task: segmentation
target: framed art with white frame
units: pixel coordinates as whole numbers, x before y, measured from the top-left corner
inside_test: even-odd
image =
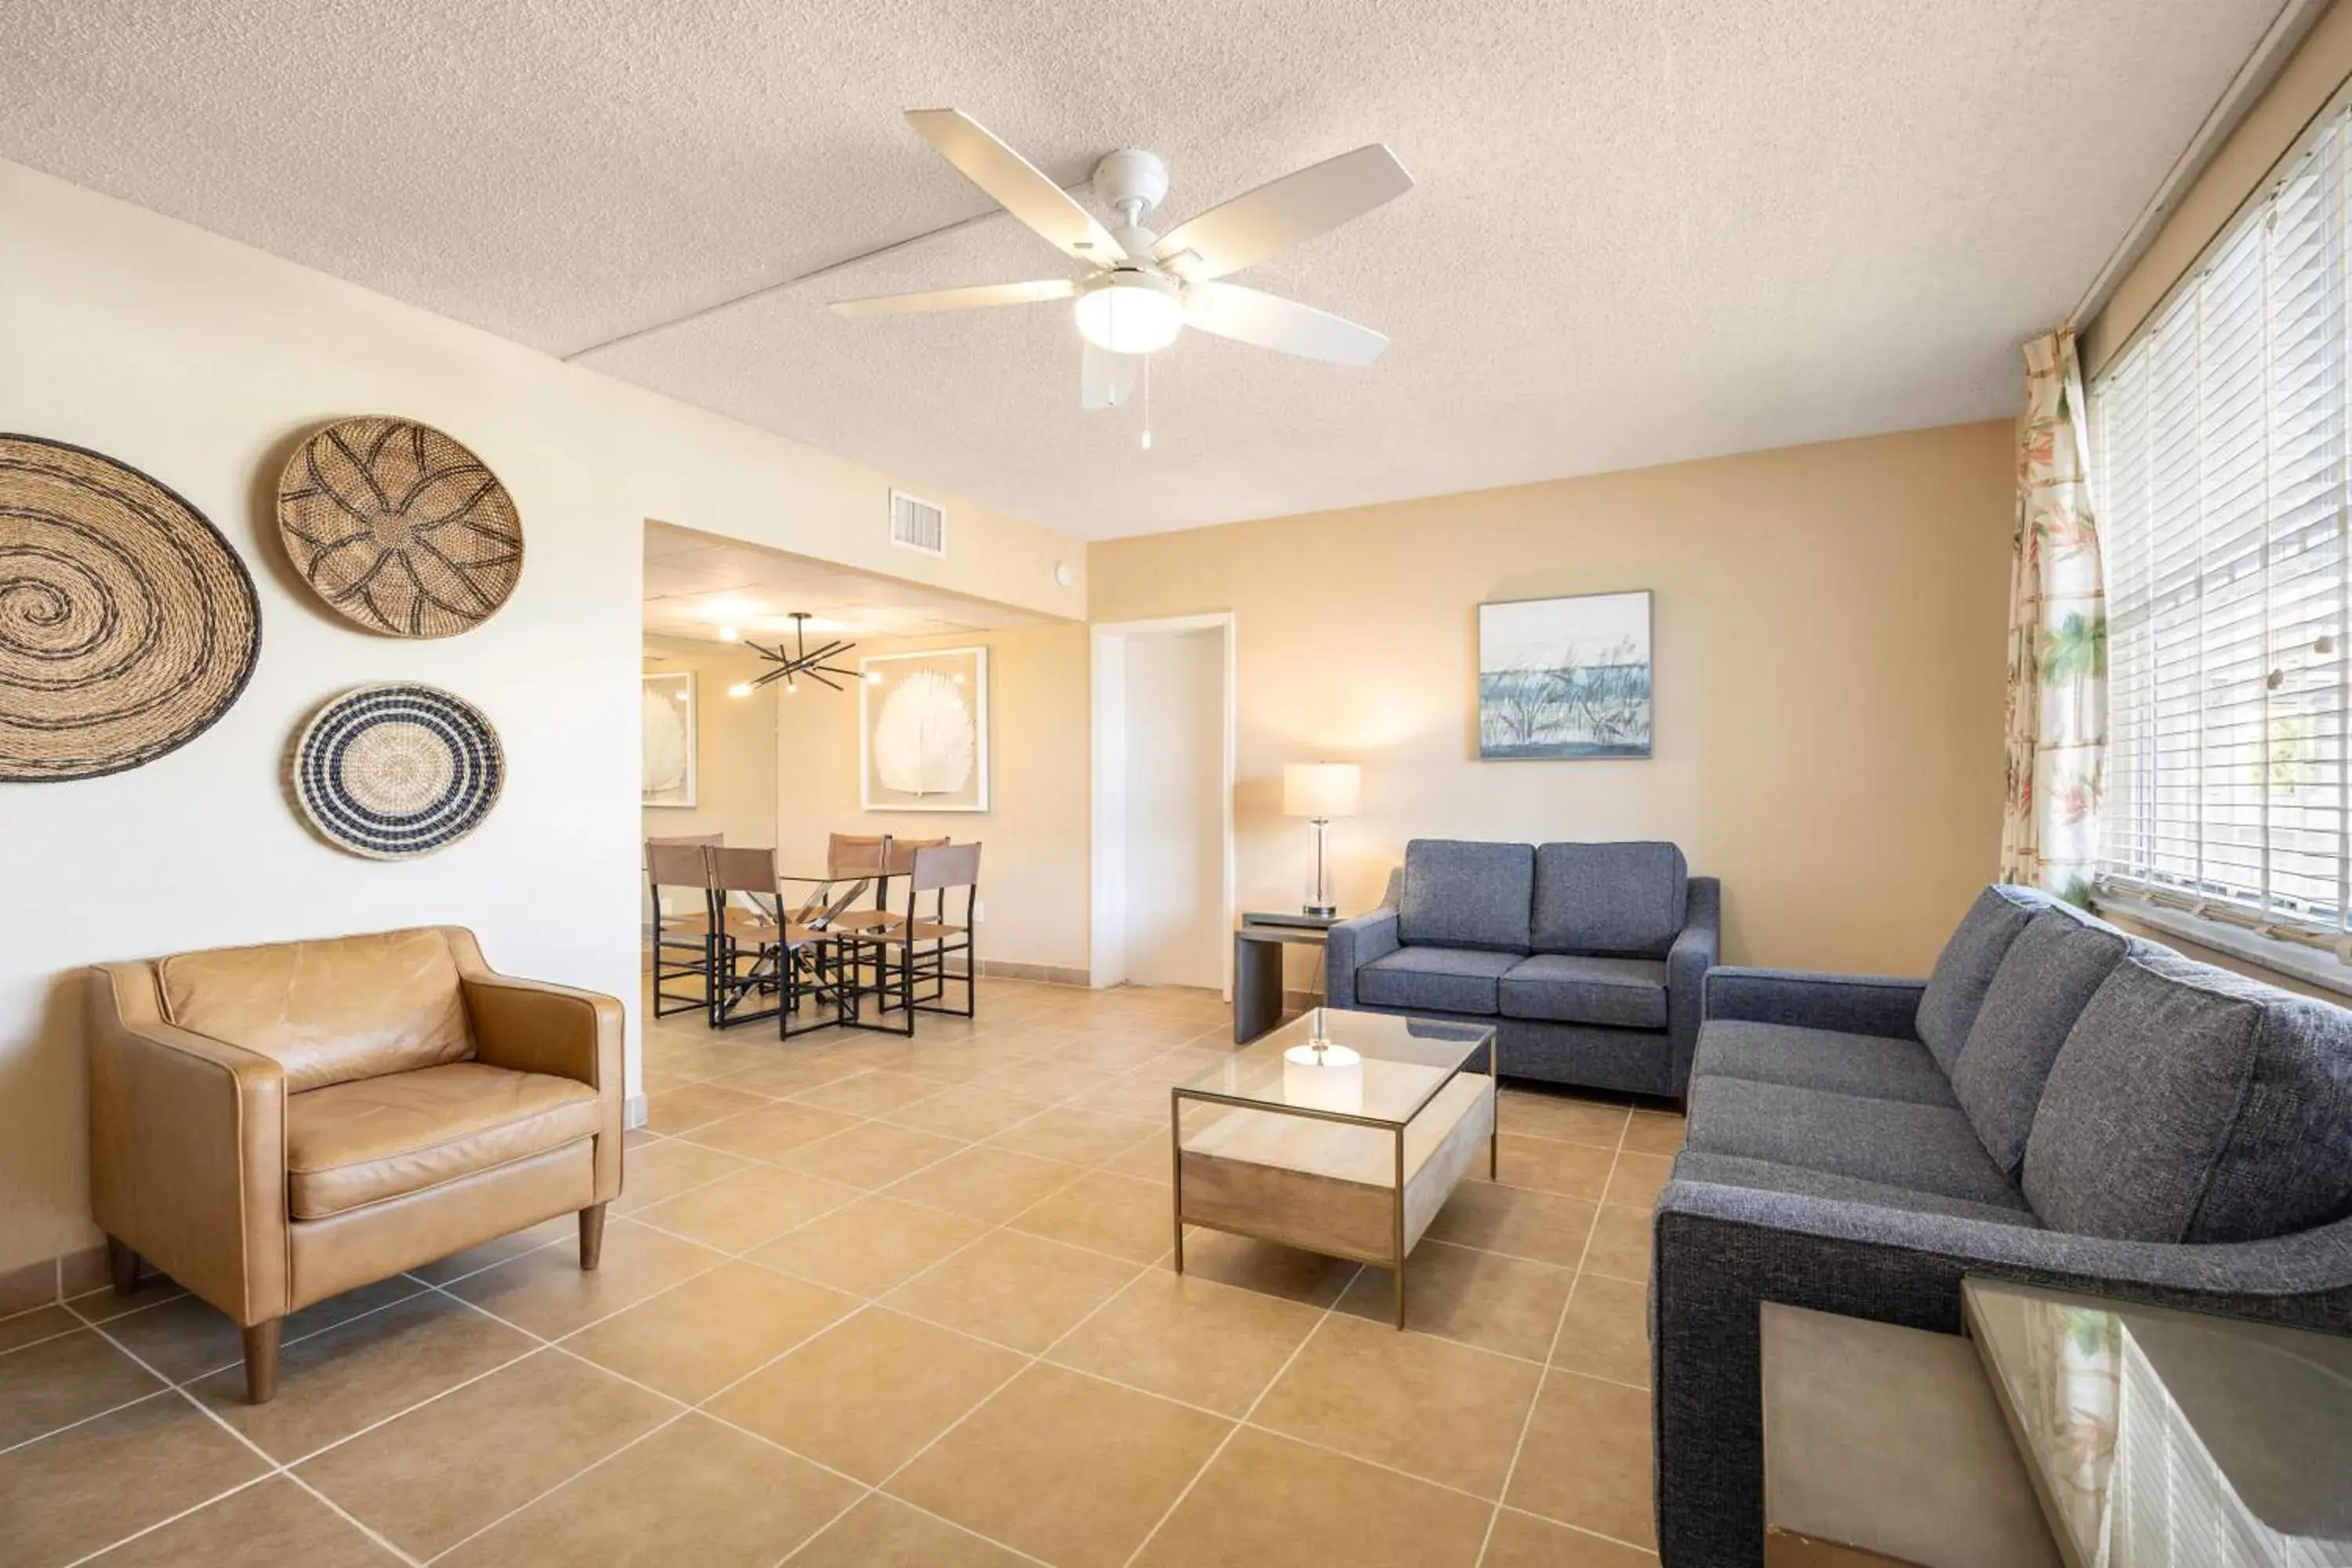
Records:
[[[867,811],[984,812],[989,809],[988,648],[982,646],[861,658],[859,690],[861,806]]]
[[[698,725],[694,671],[646,672],[642,677],[643,761],[641,805],[647,807],[693,808],[697,804]]]

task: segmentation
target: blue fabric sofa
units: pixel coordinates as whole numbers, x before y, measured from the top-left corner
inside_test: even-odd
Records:
[[[1668,843],[1515,844],[1415,839],[1383,908],[1331,927],[1327,946],[1326,994],[1329,1006],[1494,1024],[1504,1075],[1680,1099],[1699,1031],[1702,982],[1718,952],[1720,889],[1715,878],[1690,877],[1681,850]]]
[[[1689,1094],[1686,1140],[1655,1209],[1651,1309],[1659,1549],[1667,1568],[1740,1568],[1764,1560],[1758,1311],[1769,1300],[1952,1333],[1961,1331],[1960,1280],[1969,1274],[2341,1331],[2352,1329],[2352,1013],[2191,961],[2023,888],[1994,887],[1980,895],[1925,982],[1719,967],[1708,977]]]

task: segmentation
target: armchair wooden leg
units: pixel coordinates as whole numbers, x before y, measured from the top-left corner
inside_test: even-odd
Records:
[[[599,1266],[607,1205],[601,1203],[579,1211],[580,1268],[583,1271],[594,1271]]]
[[[135,1251],[110,1236],[107,1240],[111,1287],[117,1296],[127,1296],[134,1293],[138,1286],[140,1260]]]
[[[283,1318],[278,1318],[242,1329],[248,1404],[258,1405],[273,1400],[277,1388]]]

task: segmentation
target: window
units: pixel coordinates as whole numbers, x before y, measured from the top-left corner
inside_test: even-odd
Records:
[[[2094,385],[2090,405],[2094,499],[2104,539],[2108,596],[2109,750],[2101,886],[2328,945],[2347,933],[2347,110],[2336,108]]]

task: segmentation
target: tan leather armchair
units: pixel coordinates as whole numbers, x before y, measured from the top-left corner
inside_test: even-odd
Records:
[[[274,1395],[282,1319],[299,1308],[571,1211],[579,1212],[581,1268],[596,1268],[606,1206],[622,1187],[623,1012],[615,998],[493,973],[469,931],[443,927],[189,953],[95,968],[89,982],[93,1208],[109,1239],[117,1290],[134,1289],[142,1258],[243,1327],[248,1397],[258,1405]]]

